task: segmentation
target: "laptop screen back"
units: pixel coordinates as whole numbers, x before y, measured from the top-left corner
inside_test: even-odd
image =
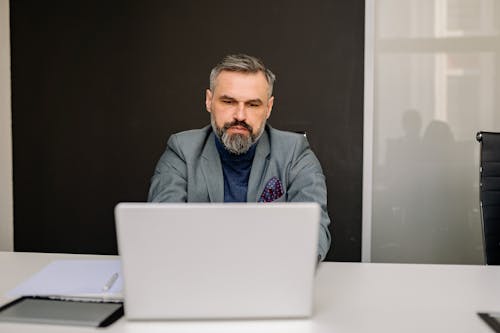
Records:
[[[128,319],[196,319],[306,317],[311,315],[313,283],[317,254],[317,243],[320,209],[316,203],[244,204],[214,204],[120,203],[115,210],[119,250],[124,274],[125,312]]]

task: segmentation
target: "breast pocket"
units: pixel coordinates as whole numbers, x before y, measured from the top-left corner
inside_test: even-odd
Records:
[[[285,201],[285,192],[282,184],[279,178],[273,177],[268,180],[259,198],[258,202],[276,202]]]

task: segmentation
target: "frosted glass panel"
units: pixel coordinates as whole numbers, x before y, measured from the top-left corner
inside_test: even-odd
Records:
[[[393,262],[483,264],[482,237],[478,193],[479,144],[475,140],[476,131],[484,130],[500,132],[499,86],[500,52],[499,16],[500,0],[375,0],[375,56],[373,133],[373,188],[371,260],[375,262]]]

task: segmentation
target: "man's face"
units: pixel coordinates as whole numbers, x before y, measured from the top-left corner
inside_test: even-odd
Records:
[[[245,73],[226,71],[222,71],[216,79],[215,84],[214,91],[206,90],[206,105],[207,111],[211,113],[212,127],[227,149],[233,153],[238,154],[242,154],[249,150],[251,145],[257,141],[264,129],[265,124],[271,113],[274,97],[268,97],[268,91],[269,87],[266,79],[264,73],[260,72],[254,73]]]

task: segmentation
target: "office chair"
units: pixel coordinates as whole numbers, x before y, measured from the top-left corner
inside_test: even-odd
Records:
[[[486,264],[491,265],[500,265],[500,133],[486,132],[478,132],[476,136],[477,141],[481,143],[480,154],[480,186],[479,190],[483,238],[483,245]]]
[[[307,135],[305,131],[300,131],[296,130],[292,132],[295,132],[293,133],[301,134],[305,137],[307,138]]]

